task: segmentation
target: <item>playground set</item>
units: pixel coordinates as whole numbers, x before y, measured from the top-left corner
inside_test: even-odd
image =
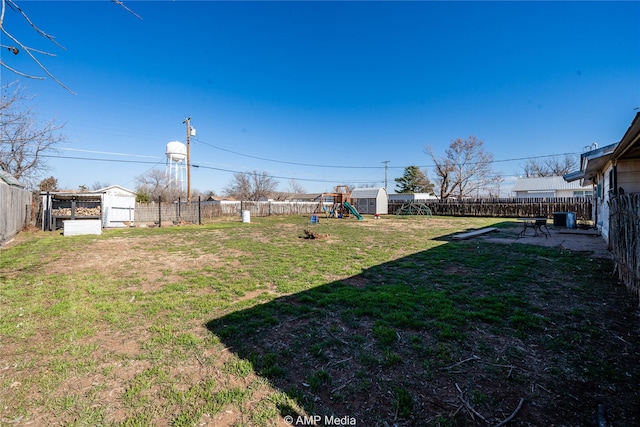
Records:
[[[347,185],[335,186],[333,193],[323,193],[317,206],[312,215],[312,222],[318,222],[320,215],[324,216],[326,218],[347,218],[352,215],[359,220],[364,220],[363,216],[359,214],[355,207],[350,204],[351,198],[351,191]]]

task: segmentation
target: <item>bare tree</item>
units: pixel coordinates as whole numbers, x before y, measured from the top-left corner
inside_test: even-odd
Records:
[[[59,133],[64,125],[57,125],[54,119],[41,124],[37,119],[33,108],[23,104],[29,98],[22,87],[11,85],[2,89],[0,96],[0,169],[10,174],[27,186],[31,188],[35,187],[43,171],[47,170],[46,156],[55,152],[57,144],[66,140],[66,136]]]
[[[530,159],[523,167],[525,177],[529,178],[534,177],[561,176],[576,170],[578,167],[578,159],[576,155],[568,154],[561,156],[553,156],[542,159]]]
[[[294,179],[290,179],[288,182],[288,187],[287,192],[291,194],[301,194],[306,192],[306,189],[299,182]]]
[[[91,190],[99,190],[110,186],[110,184],[106,182],[103,182],[97,181],[93,183],[91,187]]]
[[[488,193],[495,185],[496,181],[501,179],[492,169],[493,155],[485,151],[483,142],[474,136],[470,136],[465,139],[457,139],[452,141],[442,158],[438,158],[434,153],[431,146],[428,151],[433,160],[437,177],[436,183],[439,188],[440,198],[445,199],[452,197],[462,198]]]
[[[225,196],[248,201],[257,201],[263,198],[268,198],[276,189],[279,182],[265,172],[259,172],[255,170],[251,172],[240,173],[235,173],[231,182],[222,190]]]
[[[146,174],[136,178],[136,190],[141,200],[150,200],[155,201],[159,198],[164,202],[172,202],[180,198],[186,198],[186,192],[170,179],[164,170],[158,169],[152,169]]]

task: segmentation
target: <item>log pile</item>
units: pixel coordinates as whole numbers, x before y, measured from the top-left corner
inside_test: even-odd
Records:
[[[101,212],[101,208],[99,206],[91,208],[85,207],[76,207],[75,212],[75,217],[90,216],[100,216]],[[71,208],[60,208],[52,210],[52,216],[61,217],[67,216],[71,217]]]
[[[320,239],[329,237],[329,234],[322,234],[314,232],[310,230],[304,229],[304,234],[303,238],[308,239]]]

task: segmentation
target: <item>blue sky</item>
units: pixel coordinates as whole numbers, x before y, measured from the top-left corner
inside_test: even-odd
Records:
[[[578,152],[595,141],[602,146],[620,140],[640,105],[640,2],[310,2],[130,1],[125,3],[142,17],[141,21],[110,1],[22,1],[18,2],[33,21],[67,49],[62,50],[50,44],[8,12],[4,26],[28,45],[58,54],[41,60],[75,95],[50,80],[25,80],[41,120],[56,117],[68,138],[57,155],[84,159],[50,158],[51,173],[65,189],[101,182],[135,188],[136,178],[155,167],[164,169],[166,143],[186,140],[185,118],[190,116],[197,135],[191,142],[193,188],[221,193],[235,172],[264,171],[277,178],[283,191],[293,178],[309,192],[329,191],[338,184],[384,186],[384,161],[388,161],[388,189],[392,193],[406,165],[425,167],[434,180],[427,146],[441,156],[452,139],[474,136],[484,141],[485,149],[495,156],[494,170],[505,177],[504,193],[528,158]],[[13,56],[2,50],[2,59],[23,71],[41,74],[24,55]],[[15,75],[3,69],[0,76],[3,84],[16,79]]]

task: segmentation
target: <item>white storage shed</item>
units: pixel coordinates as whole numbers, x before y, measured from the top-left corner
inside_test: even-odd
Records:
[[[353,190],[350,197],[351,199],[351,203],[360,214],[388,214],[388,205],[389,201],[387,192],[385,188],[381,187],[382,188],[357,188]]]
[[[136,193],[123,187],[117,185],[113,185],[96,191],[98,193],[103,193],[102,200],[103,211],[102,220],[102,224],[103,228],[125,227],[134,223],[135,215]]]

